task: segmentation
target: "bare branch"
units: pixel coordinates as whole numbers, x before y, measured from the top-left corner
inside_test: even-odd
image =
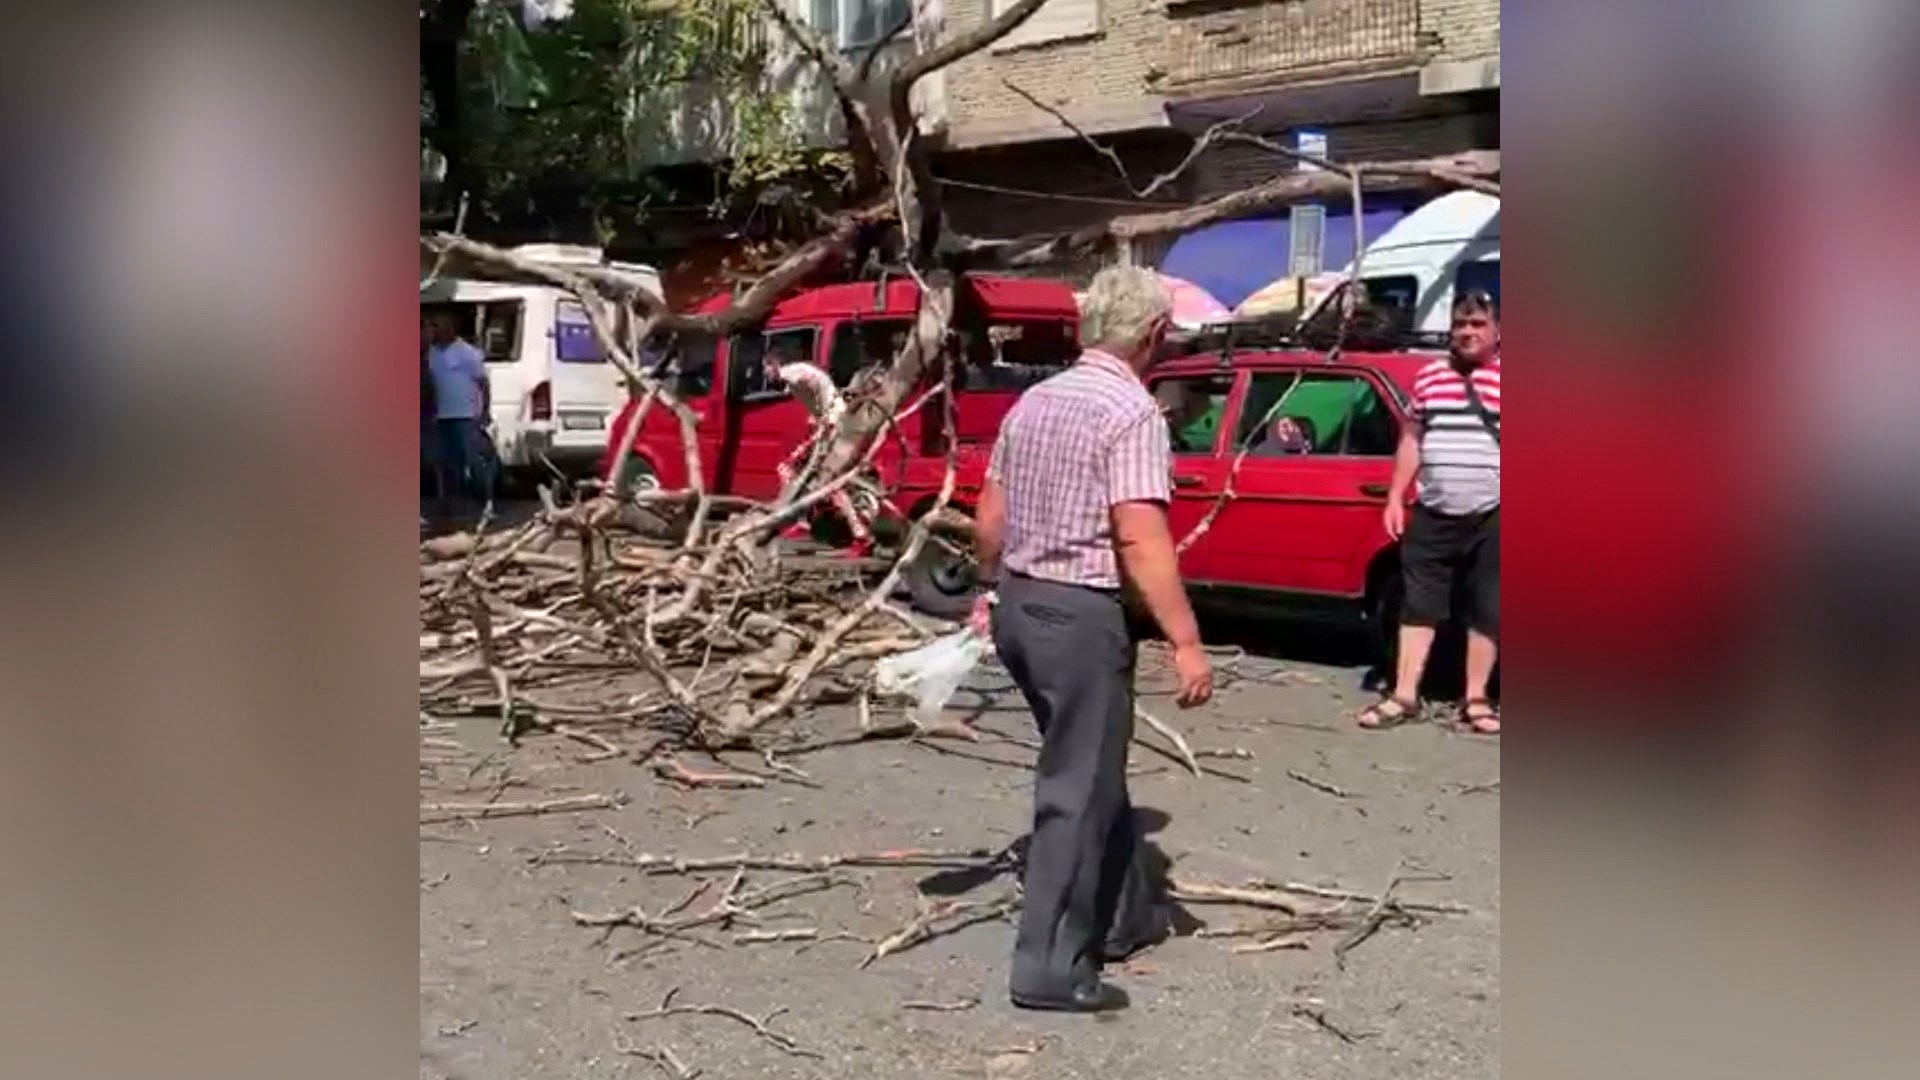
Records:
[[[1181,162],[1143,187],[1135,184],[1119,153],[1112,148],[1099,142],[1061,110],[1045,102],[1010,80],[1002,79],[1003,86],[1056,119],[1093,150],[1108,160],[1134,197],[1145,199],[1150,197],[1183,175],[1210,146],[1235,132],[1238,127],[1258,115],[1264,106],[1257,106],[1242,116],[1222,121],[1207,128],[1194,142]]]
[[[677,988],[668,992],[659,1007],[648,1012],[626,1014],[624,1018],[630,1022],[639,1022],[655,1018],[679,1015],[702,1015],[723,1017],[745,1025],[770,1044],[790,1055],[824,1060],[824,1055],[800,1045],[791,1037],[771,1029],[769,1024],[787,1010],[783,1008],[775,1009],[759,1019],[729,1007],[708,1004],[676,1005],[674,999],[678,993]]]
[[[900,69],[896,77],[902,93],[917,81],[995,43],[1025,23],[1048,0],[1021,0],[999,16],[910,59]]]
[[[1031,267],[1066,257],[1100,251],[1117,243],[1145,237],[1183,233],[1217,223],[1251,217],[1300,202],[1349,194],[1352,186],[1344,173],[1322,170],[1279,176],[1262,184],[1189,207],[1124,216],[1068,233],[999,240],[949,240],[946,250],[969,267]],[[1420,160],[1354,164],[1346,168],[1360,174],[1363,188],[1385,190],[1428,183],[1448,187],[1468,186],[1498,194],[1499,151],[1475,151]]]
[[[453,267],[469,267],[500,278],[543,284],[577,293],[585,292],[628,303],[651,321],[650,329],[681,332],[692,331],[722,335],[763,320],[776,302],[807,278],[833,264],[849,262],[860,229],[892,218],[896,212],[890,200],[837,216],[832,229],[786,257],[725,309],[710,313],[678,314],[669,312],[661,299],[641,286],[635,278],[607,268],[558,266],[519,256],[489,244],[446,234],[423,236],[420,244],[430,253],[446,252]]]
[[[1307,200],[1346,194],[1350,185],[1345,173],[1322,170],[1282,176],[1245,190],[1181,210],[1127,216],[1115,219],[1109,228],[1117,238],[1127,239],[1187,231],[1214,223],[1246,217]],[[1458,176],[1489,176],[1498,174],[1498,152],[1480,151],[1416,161],[1350,165],[1363,178],[1394,176],[1422,178],[1453,184]]]

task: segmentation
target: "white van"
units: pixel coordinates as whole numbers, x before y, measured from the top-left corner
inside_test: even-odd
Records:
[[[549,466],[572,477],[592,471],[606,446],[610,421],[625,404],[627,393],[618,370],[600,354],[581,307],[564,292],[550,287],[469,279],[444,279],[421,287],[422,308],[451,304],[459,313],[467,338],[484,352],[490,378],[493,437],[502,467],[550,475]],[[631,275],[656,296],[662,294],[658,272],[640,264],[606,262],[599,248],[544,244],[516,247],[515,254],[556,264],[600,267]]]
[[[1441,196],[1408,214],[1367,245],[1359,269],[1372,305],[1399,308],[1411,312],[1410,328],[1421,333],[1448,333],[1453,299],[1458,291],[1478,287],[1499,298],[1499,197],[1463,189]],[[1343,271],[1343,277],[1354,271],[1351,263]]]

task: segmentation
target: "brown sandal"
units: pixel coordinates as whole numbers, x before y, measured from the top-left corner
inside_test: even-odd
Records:
[[[1410,701],[1387,695],[1361,713],[1357,721],[1359,727],[1366,730],[1385,730],[1408,722],[1418,717],[1420,711],[1418,701]]]
[[[1472,733],[1486,735],[1499,735],[1501,728],[1499,711],[1486,698],[1475,698],[1464,702],[1458,716],[1458,723]]]

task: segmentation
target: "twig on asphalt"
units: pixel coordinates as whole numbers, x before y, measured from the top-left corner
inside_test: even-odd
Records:
[[[1253,943],[1234,947],[1231,951],[1236,954],[1262,953],[1280,950],[1306,950],[1309,946],[1307,939],[1297,932],[1288,932],[1267,937]]]
[[[1292,779],[1310,788],[1341,799],[1350,799],[1359,797],[1354,793],[1330,783],[1294,770],[1288,770],[1287,775]]]
[[[981,1001],[978,997],[971,997],[949,1002],[911,1000],[902,1002],[900,1006],[903,1010],[938,1012],[953,1012],[966,1011],[977,1007]]]
[[[745,871],[739,870],[719,897],[701,912],[682,915],[651,915],[637,905],[625,911],[594,913],[575,911],[570,914],[577,925],[602,928],[609,934],[617,927],[631,927],[658,937],[689,941],[709,947],[722,947],[688,932],[695,929],[718,924],[726,928],[736,921],[751,922],[757,919],[759,910],[777,903],[851,883],[848,879],[830,874],[819,874],[787,879],[762,888],[745,892],[739,891]],[[621,955],[629,957],[654,946],[650,943]]]
[[[615,1035],[614,1048],[620,1053],[643,1058],[653,1062],[672,1080],[694,1080],[701,1075],[701,1071],[689,1067],[677,1057],[670,1047],[662,1044],[651,1049],[646,1049],[625,1043]]]
[[[735,945],[745,945],[816,940],[819,934],[818,927],[798,927],[781,929],[750,931],[737,934],[732,939]]]
[[[625,751],[599,735],[565,725],[555,725],[553,729],[556,733],[595,748],[598,753],[577,758],[580,763],[592,763],[621,756]]]
[[[744,789],[760,789],[766,787],[766,781],[760,777],[734,772],[701,772],[689,768],[674,755],[668,754],[654,759],[653,770],[657,776],[688,790],[703,788]]]
[[[1291,914],[1300,914],[1300,907],[1295,899],[1276,890],[1247,887],[1226,886],[1186,878],[1170,877],[1167,882],[1168,894],[1172,899],[1189,903],[1202,903],[1231,904],[1282,911]]]
[[[763,1017],[757,1018],[741,1011],[724,1006],[707,1004],[678,1005],[673,1002],[679,991],[678,987],[668,991],[659,1007],[644,1013],[627,1013],[623,1018],[630,1022],[638,1022],[675,1015],[704,1015],[725,1017],[747,1026],[772,1045],[790,1055],[824,1060],[823,1054],[801,1046],[791,1037],[771,1029],[770,1023],[788,1010],[784,1007],[775,1008]]]
[[[1262,888],[1271,888],[1300,895],[1370,904],[1377,902],[1379,898],[1375,895],[1333,887],[1323,887],[1294,882],[1279,883],[1261,880],[1250,883]],[[1472,909],[1464,905],[1452,903],[1403,900],[1396,899],[1394,904],[1406,910],[1442,914],[1470,914]]]
[[[1450,875],[1419,871],[1410,874],[1403,872],[1412,868],[1404,857],[1396,866],[1394,875],[1361,922],[1333,946],[1337,968],[1344,970],[1346,954],[1374,935],[1389,921],[1405,925],[1417,925],[1419,918],[1393,901],[1393,893],[1401,884],[1411,881],[1451,881]]]
[[[1337,1038],[1348,1045],[1356,1045],[1362,1040],[1377,1036],[1378,1032],[1351,1032],[1339,1026],[1327,1017],[1323,1009],[1301,1004],[1293,1006],[1291,1011],[1294,1015],[1310,1021],[1321,1030]]]
[[[946,849],[910,849],[811,856],[792,853],[766,854],[740,853],[701,857],[637,852],[624,855],[606,855],[574,852],[563,849],[544,851],[532,857],[532,864],[567,863],[617,866],[641,871],[648,875],[683,875],[722,871],[747,870],[816,874],[839,868],[918,868],[951,869],[986,868],[1005,858],[1007,852],[984,848]]]
[[[906,951],[931,939],[983,922],[1003,918],[1019,908],[1021,897],[1017,891],[991,900],[983,901],[948,900],[929,905],[924,894],[916,893],[917,913],[902,929],[880,941],[859,966],[862,970],[884,957]]]
[[[540,802],[503,803],[443,803],[422,805],[420,823],[425,824],[464,819],[481,819],[615,809],[624,803],[623,797],[616,795],[595,794]]]

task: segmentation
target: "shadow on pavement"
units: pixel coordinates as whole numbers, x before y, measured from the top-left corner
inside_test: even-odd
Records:
[[[1169,910],[1173,936],[1189,936],[1207,925],[1180,904],[1165,896],[1173,861],[1151,837],[1163,831],[1171,823],[1171,816],[1163,811],[1148,807],[1135,807],[1133,813],[1142,853],[1159,902]],[[955,897],[971,892],[1003,876],[1018,880],[1024,870],[1030,835],[1021,835],[984,865],[935,872],[918,881],[919,890],[930,897]]]

